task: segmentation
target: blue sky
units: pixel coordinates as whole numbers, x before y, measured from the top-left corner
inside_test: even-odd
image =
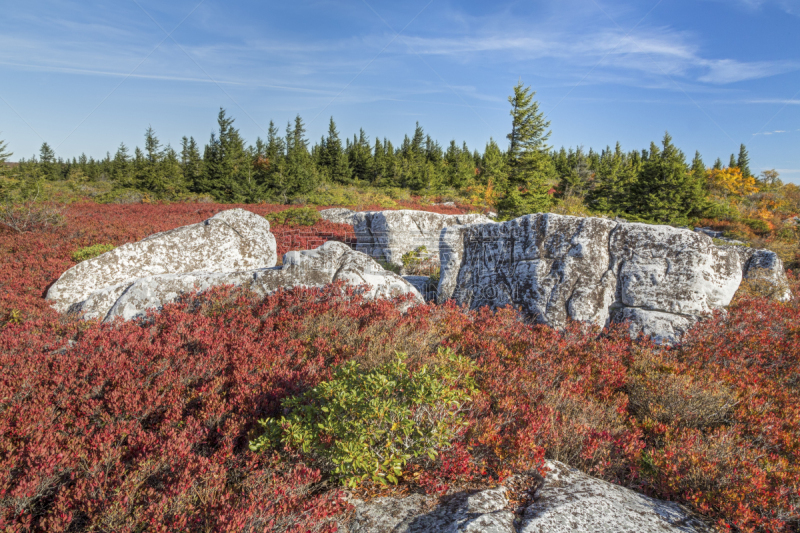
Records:
[[[248,142],[264,136],[271,118],[281,127],[300,112],[314,141],[324,134],[331,114],[343,135],[352,135],[362,126],[371,140],[378,136],[399,142],[418,122],[443,145],[454,139],[482,150],[489,137],[504,142],[509,125],[507,98],[518,78],[533,88],[552,129],[551,145],[601,148],[619,141],[624,149],[643,149],[667,130],[689,158],[699,149],[708,166],[719,156],[725,161],[745,142],[750,154],[752,171],[777,168],[784,180],[800,183],[800,0],[597,0],[523,1],[383,0],[257,1],[33,0],[6,4],[0,24],[0,139],[6,139],[16,159],[36,154],[44,139],[64,158],[85,154],[101,158],[121,143],[142,146],[144,130],[151,124],[161,140],[177,146],[185,134],[205,143],[216,126],[217,109],[225,106]]]

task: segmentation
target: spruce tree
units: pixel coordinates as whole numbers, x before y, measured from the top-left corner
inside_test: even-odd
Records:
[[[707,181],[708,172],[700,154],[699,151],[696,151],[694,158],[692,162],[691,171],[693,176],[698,179],[705,185]]]
[[[363,181],[370,181],[373,168],[373,156],[370,146],[370,142],[363,129],[360,129],[358,136],[354,136],[353,142],[348,152],[349,164],[352,174],[352,179]]]
[[[39,160],[42,173],[45,179],[54,180],[58,177],[57,167],[55,157],[55,153],[47,142],[43,142],[40,148]]]
[[[749,166],[749,157],[748,153],[744,144],[741,144],[739,154],[736,163],[736,165],[740,170],[742,174],[743,178],[748,178],[752,176]]]
[[[485,148],[480,165],[479,181],[484,185],[492,184],[495,189],[504,190],[507,186],[507,158],[493,138],[490,138]]]
[[[508,180],[506,189],[497,205],[501,215],[506,219],[540,211],[545,211],[553,204],[553,199],[548,193],[550,182],[556,178],[555,170],[548,153],[549,149],[546,143],[551,133],[548,129],[550,124],[539,110],[538,102],[533,99],[534,93],[520,81],[514,88],[514,94],[507,99],[511,105],[512,128],[507,137],[509,141],[508,158]]]
[[[320,159],[325,172],[328,178],[335,183],[346,184],[351,183],[351,173],[348,156],[343,149],[341,141],[333,117],[330,117],[328,136],[324,140],[324,147],[321,147]]]
[[[267,152],[278,160],[274,163],[270,161],[268,170],[263,177],[264,183],[270,195],[286,204],[294,197],[312,192],[319,182],[319,175],[308,149],[308,142],[305,136],[305,127],[299,114],[295,120],[295,124],[288,123],[285,138],[285,157],[280,154],[282,148],[277,135],[277,129],[271,124],[268,139]]]
[[[203,176],[203,161],[197,143],[193,137],[188,138],[184,136],[181,143],[181,165],[185,184],[194,192],[198,192],[198,186]]]
[[[112,162],[112,166],[110,174],[112,180],[116,186],[122,188],[133,187],[136,185],[133,180],[133,176],[131,170],[131,160],[127,146],[121,142]],[[82,158],[85,165],[85,155]]]
[[[672,144],[672,138],[666,132],[660,150],[653,143],[648,158],[644,163],[639,176],[632,188],[630,212],[642,218],[662,223],[686,225],[692,217],[700,215],[706,204],[702,182],[690,172],[683,153]]]
[[[737,167],[737,163],[736,158],[734,154],[731,154],[729,162],[729,168],[733,168]]]
[[[721,170],[723,168],[723,164],[721,160],[721,158],[717,158],[713,166],[713,169],[717,170]]]

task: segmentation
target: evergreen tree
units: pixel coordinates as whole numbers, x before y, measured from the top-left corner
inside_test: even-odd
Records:
[[[190,190],[197,192],[198,182],[202,181],[203,173],[203,163],[197,143],[193,137],[188,138],[184,136],[181,141],[181,165],[183,176],[183,180]]]
[[[453,139],[444,156],[444,161],[446,165],[446,177],[445,181],[447,185],[456,189],[461,189],[465,188],[475,180],[475,165],[472,155],[466,146],[459,148]]]
[[[135,187],[131,170],[131,160],[127,146],[121,142],[112,162],[110,177],[117,187]],[[82,155],[83,164],[78,163],[82,168],[85,164],[85,155]]]
[[[734,154],[731,154],[729,164],[729,168],[732,168],[737,167],[737,163],[736,158]]]
[[[275,153],[276,163],[270,161],[268,169],[263,175],[263,182],[270,194],[287,204],[292,197],[310,192],[319,184],[319,175],[308,149],[308,142],[305,137],[305,127],[299,114],[298,114],[293,128],[290,122],[287,126],[285,141],[286,156],[280,156],[280,146],[277,136],[277,129],[271,124],[268,140],[267,150],[268,154]]]
[[[694,158],[692,162],[691,170],[693,177],[699,179],[703,184],[707,183],[708,172],[706,167],[699,152],[700,151],[696,151]]]
[[[736,162],[736,166],[740,169],[743,178],[748,178],[752,176],[749,166],[749,157],[748,153],[744,144],[741,144],[739,154]]]
[[[706,206],[702,182],[689,171],[684,154],[672,144],[672,139],[667,132],[662,142],[662,150],[652,143],[648,159],[644,163],[638,179],[632,188],[630,199],[631,203],[630,212],[640,217],[662,223],[686,225],[691,217],[699,215]]]
[[[360,130],[357,138],[354,134],[353,142],[348,153],[349,163],[353,178],[357,180],[366,181],[371,179],[373,167],[373,158],[370,146],[370,142],[363,129]]]
[[[43,142],[40,148],[39,162],[42,174],[45,179],[54,180],[58,178],[58,171],[55,158],[55,153],[49,145],[45,142]]]
[[[484,186],[492,183],[494,187],[502,190],[507,187],[507,158],[493,138],[490,138],[485,148],[481,161],[479,179]]]
[[[320,160],[323,171],[330,180],[336,183],[346,184],[351,182],[351,172],[348,157],[343,148],[333,117],[330,117],[328,136],[324,138],[320,150]]]
[[[717,170],[721,170],[723,168],[723,164],[721,160],[721,158],[717,158],[713,166],[713,169]]]
[[[198,192],[211,193],[218,202],[235,203],[249,201],[258,201],[263,193],[258,187],[253,175],[249,154],[246,152],[244,142],[237,129],[233,127],[235,119],[227,117],[224,109],[220,108],[218,116],[218,123],[219,129],[218,136],[212,133],[209,144],[205,147],[203,177],[198,184]]]
[[[135,179],[138,183],[139,188],[151,192],[160,197],[168,191],[168,181],[162,167],[162,154],[160,150],[161,145],[152,127],[148,127],[145,133],[145,140],[144,159],[138,166]]]
[[[521,81],[514,88],[514,94],[507,99],[511,105],[512,128],[507,137],[509,141],[508,160],[508,180],[507,187],[498,203],[500,214],[507,219],[534,212],[545,211],[552,205],[553,199],[548,193],[550,181],[555,179],[555,169],[548,153],[549,149],[546,143],[551,133],[548,129],[550,124],[539,110],[538,102],[533,99],[535,92],[531,92],[529,87],[524,87]]]

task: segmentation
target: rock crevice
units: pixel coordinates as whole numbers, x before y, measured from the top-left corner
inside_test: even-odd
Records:
[[[728,305],[743,279],[758,279],[778,288],[778,298],[791,298],[781,261],[774,252],[733,246],[716,246],[708,236],[679,228],[624,222],[598,218],[582,218],[545,213],[529,215],[501,224],[476,224],[446,227],[441,230],[439,250],[442,269],[437,299],[440,303],[450,298],[473,309],[484,306],[497,307],[513,305],[538,322],[561,328],[571,319],[604,326],[611,322],[630,321],[632,334],[645,333],[659,342],[674,342],[700,318]]]

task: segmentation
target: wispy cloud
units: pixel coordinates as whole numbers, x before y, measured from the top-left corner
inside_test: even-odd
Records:
[[[747,63],[729,59],[717,60],[697,60],[698,64],[707,68],[708,72],[698,78],[699,81],[716,84],[727,84],[746,80],[759,79],[794,71],[800,69],[800,63],[793,61],[767,61]]]
[[[790,105],[800,105],[800,99],[751,99],[746,101],[742,103],[757,104],[767,104]]]
[[[753,136],[761,135],[765,135],[767,136],[777,134],[787,133],[787,130],[773,130],[775,131],[765,132],[761,132],[753,134]]]

